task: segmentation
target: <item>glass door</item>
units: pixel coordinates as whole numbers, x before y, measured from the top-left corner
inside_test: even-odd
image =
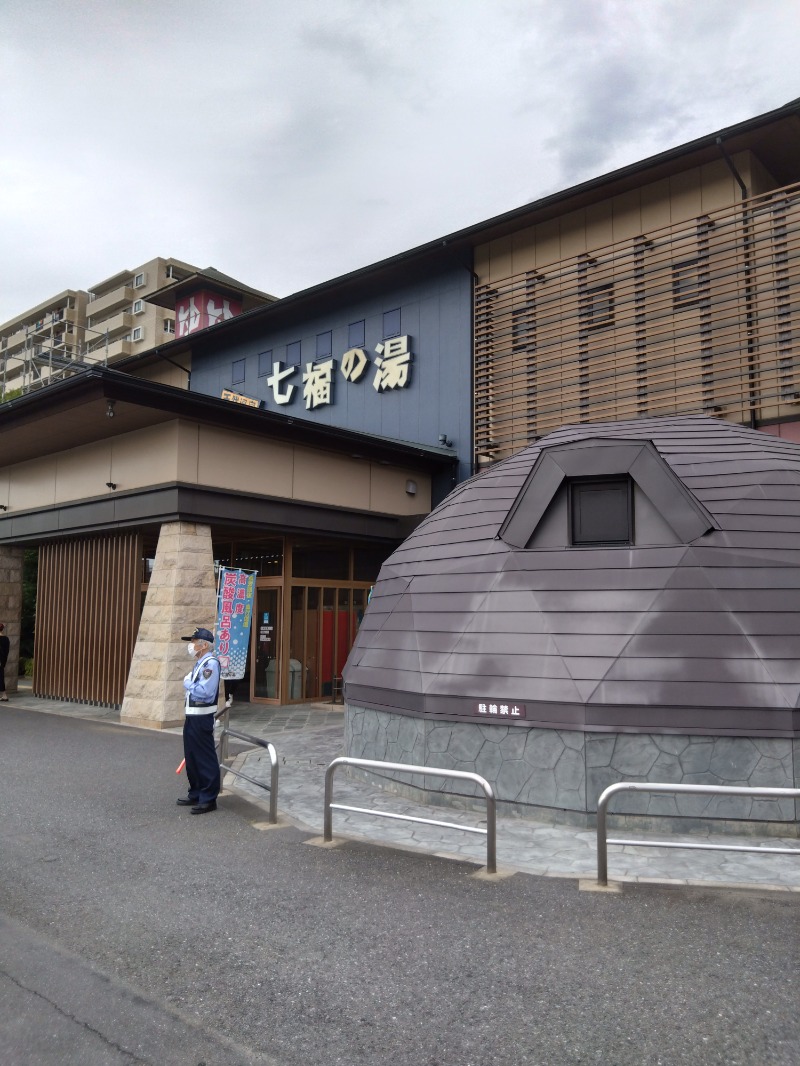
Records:
[[[255,645],[252,694],[254,699],[280,699],[281,653],[281,589],[277,587],[257,588],[256,595],[256,611],[254,621],[254,641]]]
[[[366,605],[368,590],[330,586],[294,585],[291,591],[289,686],[288,698],[292,700],[309,699],[329,699],[334,694],[334,679],[340,676],[362,618]]]

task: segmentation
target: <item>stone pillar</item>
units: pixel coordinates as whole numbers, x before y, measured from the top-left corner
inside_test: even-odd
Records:
[[[8,661],[5,670],[5,685],[7,693],[12,694],[18,692],[19,660],[19,646],[21,630],[23,561],[24,553],[22,547],[0,546],[0,619],[5,625],[5,635],[10,639],[10,649]]]
[[[191,634],[197,626],[215,630],[216,598],[211,532],[207,525],[185,522],[173,522],[162,526],[120,714],[120,721],[152,728],[170,728],[183,723],[184,693],[182,681],[190,666],[185,643],[179,638]]]

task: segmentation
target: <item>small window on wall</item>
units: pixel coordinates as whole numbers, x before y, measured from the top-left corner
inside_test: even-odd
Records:
[[[574,481],[569,484],[569,505],[570,543],[575,546],[633,545],[633,485],[629,476],[611,479],[594,479],[582,481]]]
[[[388,339],[394,337],[399,336],[401,332],[401,310],[398,308],[383,313],[383,339]]]
[[[349,324],[348,329],[348,348],[363,348],[365,345],[365,320],[361,320]]]
[[[244,384],[245,381],[246,359],[241,359],[232,362],[232,370],[231,381],[233,385],[239,385]]]
[[[613,286],[610,282],[589,289],[585,292],[581,312],[582,324],[585,329],[592,330],[608,327],[614,324],[614,307]]]
[[[317,361],[328,359],[332,353],[332,331],[316,335],[316,344],[315,357]]]
[[[258,353],[258,376],[261,377],[267,376],[272,373],[273,355],[273,349]]]
[[[673,304],[676,310],[691,306],[695,306],[707,297],[708,283],[708,275],[698,257],[675,265],[672,272],[673,280]]]
[[[286,348],[285,361],[287,365],[295,366],[299,366],[301,362],[301,343],[300,340],[286,344]]]
[[[353,579],[357,581],[367,581],[375,583],[381,566],[393,549],[387,546],[356,546],[353,550]]]
[[[293,550],[292,559],[292,572],[294,577],[317,579],[340,580],[349,579],[350,554],[348,548],[336,545],[296,545]]]
[[[175,334],[175,324],[174,320],[170,319],[164,319],[164,332],[168,334]]]
[[[283,540],[276,538],[270,538],[251,542],[241,542],[236,545],[234,566],[247,570],[256,570],[260,576],[281,576],[283,569]]]

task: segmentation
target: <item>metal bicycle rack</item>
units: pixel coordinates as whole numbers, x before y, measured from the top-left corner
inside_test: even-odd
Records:
[[[649,847],[676,848],[692,850],[719,850],[724,851],[800,855],[800,847],[785,848],[781,847],[733,845],[678,841],[656,841],[614,838],[607,838],[606,816],[608,804],[613,797],[621,792],[644,792],[660,794],[699,794],[800,799],[800,789],[778,788],[759,788],[740,786],[691,785],[641,782],[620,782],[607,787],[599,797],[597,810],[597,880],[599,885],[606,886],[608,882],[607,859],[607,844]]]
[[[486,868],[488,873],[496,873],[496,801],[491,785],[481,776],[472,772],[348,757],[339,757],[331,762],[325,772],[324,824],[323,838],[326,843],[332,841],[332,813],[334,809],[392,819],[426,824],[484,835],[487,839],[487,857]],[[487,824],[486,829],[413,816],[396,814],[367,808],[332,803],[333,780],[336,769],[343,764],[363,768],[399,771],[427,776],[436,776],[471,781],[483,789],[486,798]]]

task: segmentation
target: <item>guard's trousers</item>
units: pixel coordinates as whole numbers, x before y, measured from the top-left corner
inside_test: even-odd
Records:
[[[202,804],[215,802],[220,790],[220,770],[218,758],[214,743],[214,713],[206,713],[198,715],[186,715],[184,725],[183,735],[187,777],[189,781],[188,797]]]

